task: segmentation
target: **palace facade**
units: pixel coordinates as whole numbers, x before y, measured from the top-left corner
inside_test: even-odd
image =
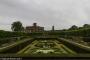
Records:
[[[28,26],[25,28],[26,32],[30,33],[33,32],[43,32],[44,31],[44,27],[38,26],[37,23],[33,23],[33,26]]]

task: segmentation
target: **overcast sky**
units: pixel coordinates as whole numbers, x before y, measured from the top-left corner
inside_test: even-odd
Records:
[[[90,0],[0,0],[0,30],[10,30],[12,22],[16,21],[20,21],[22,22],[24,27],[26,26],[30,26],[31,25],[35,22],[38,23],[39,26],[43,26],[46,28],[44,29],[48,29],[50,30],[54,24],[56,30],[57,29],[64,29],[68,28],[73,25],[82,26],[82,25],[88,23],[86,24],[90,24]]]

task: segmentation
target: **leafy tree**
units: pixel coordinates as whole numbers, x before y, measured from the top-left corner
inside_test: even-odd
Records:
[[[83,28],[90,28],[90,25],[89,24],[85,24],[84,23]]]
[[[73,26],[68,29],[70,30],[77,30],[79,28],[75,25],[73,25]]]
[[[21,22],[19,21],[14,22],[12,24],[12,28],[11,26],[12,31],[19,32],[23,31],[24,27],[23,27]]]

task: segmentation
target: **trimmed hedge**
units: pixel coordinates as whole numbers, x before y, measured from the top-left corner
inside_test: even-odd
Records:
[[[23,36],[27,36],[27,33],[21,32],[17,32],[5,31],[0,30],[0,38],[5,38],[9,37],[7,38],[12,37],[18,37]]]
[[[4,47],[0,48],[0,53],[16,53],[20,50],[22,49],[33,41],[32,37],[31,39],[29,38],[30,39],[25,39],[14,43],[11,45]]]
[[[58,38],[58,41],[62,42],[62,43],[74,51],[76,51],[76,52],[81,54],[82,53],[90,53],[90,47],[86,46],[85,45],[74,42],[63,38]]]

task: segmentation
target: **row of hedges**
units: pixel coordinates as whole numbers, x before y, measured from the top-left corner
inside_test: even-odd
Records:
[[[28,36],[37,37],[38,36],[42,36],[44,34],[41,32],[35,32],[31,33],[27,33]]]
[[[69,36],[76,36],[89,37],[90,35],[90,29],[79,29],[81,30],[77,30],[65,31],[64,33]]]
[[[27,38],[28,34],[29,33],[20,32],[16,32],[6,31],[0,30],[0,45],[1,45],[5,43],[15,42],[19,40],[21,40],[25,38]]]
[[[84,44],[75,43],[77,42],[69,41],[67,40],[62,38],[58,38],[58,41],[62,42],[62,43],[74,51],[76,51],[78,53],[90,53],[90,48],[87,46],[82,45]]]
[[[17,37],[22,36],[26,36],[28,34],[21,32],[16,32],[4,31],[0,31],[0,38],[5,38],[9,37],[7,38],[12,37]]]
[[[28,38],[28,36],[23,36],[19,37],[15,37],[5,38],[1,38],[0,41],[0,45],[7,43],[11,43],[16,42],[23,39]]]
[[[49,35],[55,35],[63,37],[66,36],[79,36],[86,37],[90,37],[90,29],[80,29],[76,30],[69,30],[56,32],[50,32]]]
[[[72,30],[68,30],[56,32],[46,32],[48,33],[45,32],[44,34],[50,35],[61,36],[76,36],[89,37],[90,35],[90,28],[86,28],[88,29],[82,29]],[[0,31],[0,38],[13,37],[26,36],[34,36],[32,37],[37,36],[42,36],[43,35],[43,32],[39,32],[31,33],[17,32],[4,31]]]
[[[0,53],[16,53],[20,50],[22,49],[33,41],[32,37],[31,39],[25,39],[17,42],[11,45],[4,47],[6,48],[1,48],[0,51]]]

